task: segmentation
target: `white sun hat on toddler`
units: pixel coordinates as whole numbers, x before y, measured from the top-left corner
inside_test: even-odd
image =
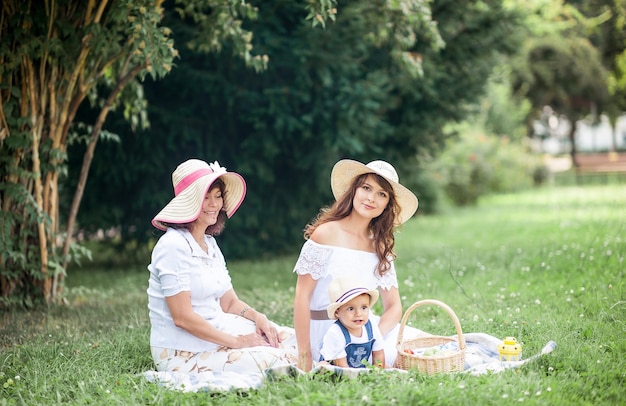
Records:
[[[356,279],[349,277],[338,277],[331,281],[328,288],[329,294],[330,304],[327,309],[328,318],[332,320],[337,319],[335,314],[338,308],[347,303],[354,298],[363,294],[368,294],[370,297],[370,307],[377,301],[380,293],[376,290],[369,290],[361,284]]]

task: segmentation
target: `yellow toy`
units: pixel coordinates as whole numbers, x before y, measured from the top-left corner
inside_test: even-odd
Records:
[[[516,337],[506,337],[503,342],[503,343],[498,346],[500,357],[499,356],[500,361],[517,361],[521,360],[522,350],[521,344],[517,342]]]

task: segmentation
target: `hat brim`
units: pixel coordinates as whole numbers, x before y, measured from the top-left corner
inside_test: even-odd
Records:
[[[221,178],[225,185],[225,193],[223,209],[229,218],[233,215],[240,206],[244,199],[246,192],[246,184],[243,178],[238,174],[234,172],[226,172],[218,174],[208,174],[199,178],[192,184],[176,196],[153,218],[152,223],[154,227],[163,230],[167,228],[163,223],[181,224],[193,222],[199,217],[202,207],[203,198],[206,194],[215,180]]]
[[[406,223],[415,213],[418,207],[418,199],[414,193],[399,183],[393,180],[388,178],[362,163],[354,160],[345,159],[338,162],[334,165],[331,174],[331,189],[336,200],[339,200],[348,190],[354,178],[360,175],[370,173],[382,176],[391,184],[400,209],[396,220],[398,224]]]
[[[334,315],[338,308],[347,303],[351,300],[363,294],[368,294],[370,297],[370,306],[374,305],[378,299],[380,293],[376,290],[359,290],[353,294],[346,297],[340,302],[331,303],[327,308],[327,314],[330,320],[336,319],[338,318]]]

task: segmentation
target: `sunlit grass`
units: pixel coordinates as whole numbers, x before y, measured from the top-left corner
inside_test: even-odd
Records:
[[[169,391],[145,381],[139,374],[152,367],[148,346],[149,329],[146,292],[148,274],[145,265],[123,269],[78,270],[68,274],[67,305],[28,312],[3,313],[0,328],[0,404],[244,404],[267,405],[351,404],[452,404],[456,405],[497,404],[621,404],[626,398],[626,339],[626,297],[624,275],[626,268],[626,187],[617,185],[542,189],[522,194],[494,196],[483,199],[477,207],[451,210],[445,216],[417,217],[405,224],[397,238],[397,268],[404,307],[426,297],[441,300],[453,308],[465,332],[484,332],[500,337],[512,335],[523,343],[524,357],[537,353],[549,339],[558,342],[557,350],[519,369],[491,376],[445,375],[438,376],[371,374],[354,381],[335,382],[322,377],[287,378],[267,383],[262,389],[245,393],[185,394]],[[297,254],[268,261],[233,261],[228,264],[239,295],[280,323],[291,325],[295,277],[292,270]],[[455,328],[445,312],[426,308],[415,311],[409,322],[427,331],[452,334]]]

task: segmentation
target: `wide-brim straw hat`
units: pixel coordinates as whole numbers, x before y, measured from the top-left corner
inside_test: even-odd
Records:
[[[334,279],[330,282],[328,290],[329,294],[330,304],[327,308],[327,312],[329,319],[336,319],[335,313],[337,309],[351,300],[363,294],[368,294],[370,297],[370,306],[374,305],[379,296],[379,292],[376,290],[370,290],[365,287],[356,279],[349,277],[340,277]]]
[[[206,194],[215,180],[219,178],[223,181],[225,185],[223,209],[230,218],[240,206],[246,194],[246,184],[242,176],[234,172],[229,172],[216,161],[210,164],[198,159],[189,159],[178,166],[172,174],[172,179],[175,197],[153,218],[152,223],[155,227],[164,230],[168,227],[163,223],[183,224],[193,222],[199,217]]]
[[[370,162],[366,165],[360,162],[353,160],[345,159],[337,162],[334,166],[331,173],[331,186],[335,199],[338,200],[347,192],[354,178],[360,175],[370,173],[378,174],[387,180],[391,185],[400,209],[396,219],[397,224],[401,224],[407,221],[413,216],[417,209],[418,205],[418,199],[414,193],[399,183],[399,179],[395,168],[390,164],[381,160],[377,160]]]

